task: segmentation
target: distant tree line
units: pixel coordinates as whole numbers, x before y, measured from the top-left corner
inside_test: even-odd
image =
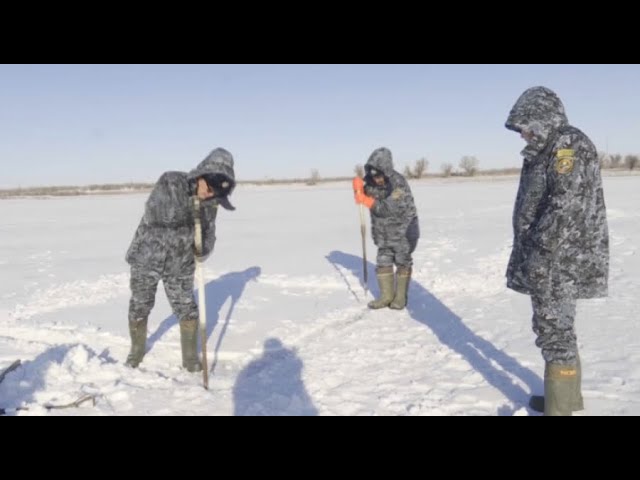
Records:
[[[58,186],[0,189],[0,199],[24,196],[62,196],[85,195],[100,193],[119,193],[142,192],[151,190],[154,184],[148,183],[132,183],[77,186]],[[485,170],[479,170],[480,161],[474,156],[463,156],[459,161],[457,170],[451,163],[442,163],[440,170],[442,177],[459,176],[472,177],[478,175],[503,175],[516,174],[520,173],[520,168],[512,168]],[[346,180],[351,177],[321,177],[318,169],[312,169],[308,178],[288,179],[266,179],[258,181],[239,181],[238,184],[268,185],[305,183],[311,186],[321,183]],[[620,154],[608,154],[604,152],[598,152],[599,163],[603,169],[627,169],[632,171],[640,168],[640,155],[630,154],[624,156]],[[404,176],[409,179],[419,179],[427,176],[429,161],[423,157],[415,161],[413,165],[406,165],[403,171]],[[366,174],[363,164],[359,164],[354,167],[354,174],[362,178]]]
[[[471,177],[477,175],[479,172],[479,160],[474,156],[463,156],[460,160],[458,166],[458,170],[456,171],[451,163],[446,163],[442,164],[440,169],[443,177],[458,176],[467,176]],[[426,175],[427,170],[429,163],[424,157],[416,161],[413,168],[406,166],[404,173],[406,177],[411,179],[420,178]]]
[[[608,154],[604,152],[599,152],[598,155],[601,167],[604,169],[622,169],[635,170],[636,168],[640,168],[640,156],[632,154],[625,155],[624,157],[620,154]]]
[[[443,177],[456,176],[475,176],[480,172],[479,167],[479,160],[474,156],[463,156],[458,165],[458,170],[456,171],[451,163],[445,163],[441,165],[441,173]],[[414,162],[413,165],[405,165],[403,172],[404,176],[409,179],[419,179],[427,176],[427,172],[429,167],[429,162],[424,156]],[[359,164],[354,167],[354,173],[360,177],[364,177],[365,171],[363,165]],[[501,170],[493,170],[492,173],[499,174],[504,172]],[[512,173],[510,168],[507,173]]]
[[[153,188],[154,184],[146,183],[124,183],[122,184],[97,184],[82,186],[54,186],[32,187],[21,187],[9,189],[0,189],[0,198],[9,198],[27,196],[67,196],[88,195],[101,193],[106,194],[111,193],[115,194],[120,193],[143,192],[149,191]]]

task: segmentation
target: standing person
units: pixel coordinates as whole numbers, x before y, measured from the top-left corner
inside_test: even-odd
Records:
[[[533,309],[533,330],[537,337],[536,342],[545,361],[544,397],[533,396],[529,406],[548,415],[567,415],[584,408],[581,390],[581,367],[574,324],[577,300],[608,296],[609,244],[608,229],[600,169],[596,148],[583,132],[569,124],[562,102],[554,92],[544,87],[533,87],[523,93],[512,108],[505,125],[507,129],[520,133],[527,144],[522,153],[524,160],[513,217],[514,241],[507,272],[507,287],[532,297]]]
[[[399,310],[404,309],[408,300],[408,291],[412,270],[412,254],[416,247],[420,235],[418,217],[413,196],[407,180],[394,169],[391,152],[386,148],[378,148],[370,156],[365,166],[365,177],[364,181],[357,176],[354,180],[354,191],[356,204],[361,204],[370,209],[372,226],[372,236],[378,249],[376,274],[380,290],[380,297],[367,305],[372,309],[379,309],[387,307]],[[397,277],[394,273],[394,264],[397,268]]]
[[[127,366],[136,368],[145,356],[148,318],[154,305],[158,283],[162,279],[167,297],[180,325],[182,356],[182,366],[190,372],[202,371],[202,366],[197,353],[197,332],[199,320],[198,309],[193,297],[195,255],[205,260],[213,250],[215,242],[215,223],[218,204],[229,210],[234,210],[228,199],[235,187],[234,163],[232,155],[222,148],[214,149],[192,172],[166,172],[158,180],[146,203],[144,214],[126,256],[127,261],[131,267],[131,298],[129,308],[129,327],[131,339],[131,350],[126,361]],[[200,216],[202,227],[202,252],[195,252],[195,216]],[[199,212],[195,208],[195,198],[199,200]]]

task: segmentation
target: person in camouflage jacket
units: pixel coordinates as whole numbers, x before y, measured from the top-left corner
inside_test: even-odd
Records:
[[[513,216],[514,243],[507,271],[507,284],[509,288],[532,297],[533,311],[533,329],[546,364],[544,397],[531,397],[531,407],[548,415],[568,415],[583,408],[581,389],[581,369],[574,323],[577,300],[604,297],[608,294],[609,236],[599,161],[595,146],[583,132],[569,124],[562,102],[554,92],[544,87],[533,87],[523,93],[512,108],[505,125],[507,129],[520,133],[527,144],[522,153],[524,160]]]
[[[197,331],[199,320],[198,309],[193,297],[193,289],[196,255],[201,262],[212,253],[215,242],[215,221],[219,204],[227,209],[234,209],[228,199],[235,187],[234,161],[232,155],[222,148],[214,149],[192,172],[166,172],[158,180],[146,203],[145,211],[126,256],[131,268],[129,318],[129,327],[132,345],[126,364],[136,369],[145,356],[148,318],[154,305],[158,282],[163,281],[165,292],[180,326],[183,367],[192,372],[203,369],[197,354]],[[202,228],[202,252],[195,251],[195,217],[200,216]]]
[[[401,174],[395,171],[391,152],[386,148],[378,148],[370,156],[365,166],[365,176],[364,181],[357,176],[354,180],[354,191],[356,204],[361,204],[370,209],[373,241],[378,248],[376,273],[380,289],[380,298],[369,303],[369,308],[376,309],[388,307],[399,310],[405,308],[408,301],[408,291],[412,270],[412,254],[416,247],[420,234],[417,212],[413,196],[409,184]],[[394,265],[398,268],[394,276]]]

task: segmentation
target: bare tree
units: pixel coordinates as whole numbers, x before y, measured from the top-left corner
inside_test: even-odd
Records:
[[[312,169],[311,172],[310,177],[306,183],[311,186],[315,185],[319,182],[320,178],[320,175],[318,170],[316,169]]]
[[[604,169],[610,168],[610,159],[609,155],[605,152],[600,151],[599,153],[598,151],[598,158],[601,168]]]
[[[629,170],[633,170],[639,166],[640,166],[640,157],[637,155],[626,155],[625,158],[624,164]]]
[[[408,165],[405,166],[403,173],[406,178],[411,179],[418,179],[424,176],[428,168],[429,163],[427,159],[423,157],[423,158],[416,160],[413,169]]]
[[[463,156],[461,160],[459,165],[460,169],[464,171],[466,176],[475,176],[478,170],[479,160],[474,156]]]
[[[406,165],[404,169],[403,174],[406,177],[404,178],[410,179],[414,178],[414,173],[409,165]]]
[[[443,163],[441,167],[442,173],[444,177],[450,177],[452,173],[453,169],[453,165],[450,163]]]
[[[622,162],[622,155],[618,154],[615,154],[610,156],[610,167],[613,169],[618,168],[621,166]]]
[[[414,178],[421,178],[426,173],[428,166],[429,163],[426,158],[423,157],[423,158],[416,160],[414,167],[413,174],[414,174]]]
[[[354,172],[357,177],[364,178],[365,174],[365,170],[363,165],[359,164],[357,164],[354,169]]]

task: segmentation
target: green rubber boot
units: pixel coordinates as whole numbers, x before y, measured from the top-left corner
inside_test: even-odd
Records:
[[[198,320],[192,319],[185,319],[180,321],[181,346],[182,352],[182,366],[190,372],[197,372],[202,371],[202,365],[198,357],[197,348]]]
[[[147,318],[144,318],[129,322],[129,329],[131,340],[131,348],[126,360],[125,365],[126,365],[132,368],[137,368],[142,361],[146,352],[147,326]]]
[[[377,299],[369,302],[368,307],[371,309],[379,309],[388,307],[394,299],[394,279],[393,266],[389,267],[377,267],[376,271],[378,283],[380,290],[380,297]]]
[[[581,363],[579,354],[576,359],[576,379],[575,386],[572,398],[571,408],[572,412],[584,410],[584,402],[581,390],[581,381],[582,377],[581,372]],[[543,413],[545,409],[545,397],[540,395],[535,395],[530,398],[529,404],[530,408],[536,412]]]
[[[544,404],[544,416],[571,416],[574,403],[574,395],[578,384],[577,368],[577,364],[569,365],[547,364],[545,370],[544,389],[545,387]]]
[[[390,305],[390,308],[396,310],[401,310],[405,308],[407,304],[408,300],[408,290],[411,278],[412,271],[410,267],[400,267],[397,271],[397,282],[395,298]]]

